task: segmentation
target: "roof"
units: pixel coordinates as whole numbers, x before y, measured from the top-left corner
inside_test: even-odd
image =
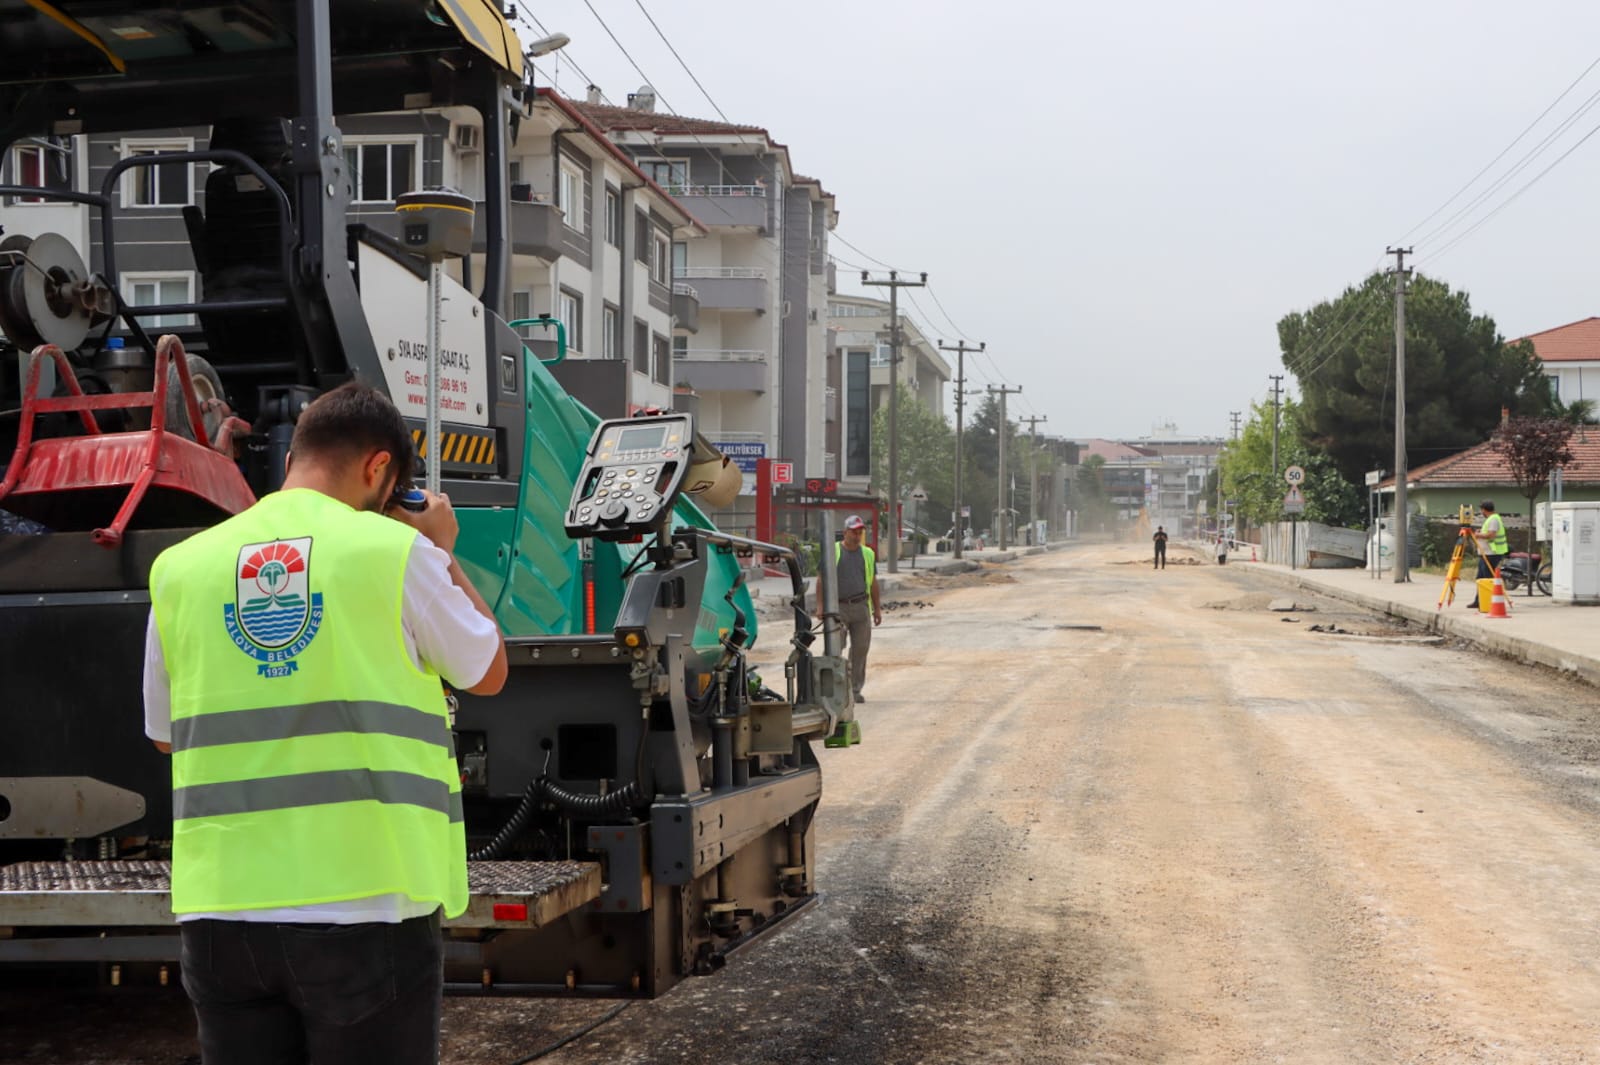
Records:
[[[672,208],[682,215],[689,225],[703,233],[707,231],[705,226],[675,198],[644,172],[630,155],[616,145],[586,117],[580,105],[548,88],[537,88],[536,93],[538,98],[549,103],[577,123],[609,154],[642,183],[657,193]]]
[[[1080,447],[1080,462],[1092,456],[1099,456],[1108,463],[1127,461],[1135,461],[1156,457],[1150,451],[1106,439],[1094,439],[1077,441]]]
[[[1466,488],[1482,486],[1508,486],[1516,483],[1502,455],[1493,449],[1490,440],[1444,458],[1418,467],[1408,472],[1407,488]],[[1563,481],[1568,484],[1600,484],[1600,430],[1592,428],[1575,433],[1568,446],[1575,459],[1563,468]],[[1392,476],[1381,481],[1380,488],[1393,490],[1394,480]]]
[[[1600,361],[1600,317],[1591,316],[1565,325],[1529,335],[1523,338],[1532,342],[1539,358],[1545,363],[1583,361]]]
[[[654,132],[660,134],[699,134],[704,133],[759,134],[771,140],[769,133],[762,127],[695,118],[618,106],[571,101],[588,119],[601,128],[610,131],[634,130]]]

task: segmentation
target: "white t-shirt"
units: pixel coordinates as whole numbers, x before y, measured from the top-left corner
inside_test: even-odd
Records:
[[[481,615],[466,594],[454,584],[449,574],[450,556],[419,535],[409,555],[403,578],[401,623],[407,649],[418,668],[430,668],[456,688],[466,689],[480,682],[492,664],[502,639],[495,623]],[[388,894],[365,899],[285,908],[179,915],[179,922],[207,918],[239,921],[346,924],[377,922],[393,923],[431,913],[438,904],[416,902],[401,894]],[[143,687],[146,736],[167,744],[171,739],[170,683],[153,613],[147,628]]]

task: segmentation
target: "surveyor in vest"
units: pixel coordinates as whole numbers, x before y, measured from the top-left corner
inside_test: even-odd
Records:
[[[1497,514],[1494,502],[1486,499],[1479,505],[1485,520],[1475,535],[1479,557],[1477,577],[1481,579],[1493,577],[1504,559],[1509,553],[1509,543],[1504,519]]]
[[[163,552],[151,571],[152,612],[144,680],[147,735],[173,757],[172,905],[181,925],[183,982],[194,1004],[205,1065],[271,1063],[436,1063],[442,988],[441,915],[457,916],[468,901],[459,781],[441,680],[471,693],[494,694],[507,678],[505,648],[491,613],[452,557],[458,526],[447,497],[430,495],[420,514],[391,505],[410,484],[413,444],[395,405],[375,390],[351,383],[320,397],[303,412],[294,431],[284,487],[244,512]]]
[[[852,515],[845,520],[842,541],[835,544],[837,586],[845,639],[849,652],[854,700],[862,703],[867,661],[874,626],[882,623],[881,602],[875,568],[875,551],[863,543],[865,523],[859,516]]]

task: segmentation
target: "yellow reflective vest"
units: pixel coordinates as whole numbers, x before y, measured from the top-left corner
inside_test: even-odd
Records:
[[[417,668],[406,648],[401,622],[402,583],[416,531],[380,514],[359,512],[322,493],[297,488],[267,496],[252,508],[163,552],[152,568],[150,597],[171,687],[174,806],[172,900],[174,913],[221,912],[337,902],[397,893],[419,902],[437,902],[450,917],[466,909],[467,889],[460,784],[440,677]]]
[[[875,551],[863,542],[859,549],[863,555],[866,588],[870,603],[875,580]],[[835,541],[835,557],[836,565],[841,557],[843,548],[842,541]]]
[[[1505,555],[1509,553],[1509,545],[1507,531],[1503,520],[1497,512],[1485,518],[1481,530],[1481,535],[1489,541],[1488,553],[1498,555]]]

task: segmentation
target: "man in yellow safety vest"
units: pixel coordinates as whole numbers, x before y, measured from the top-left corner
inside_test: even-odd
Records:
[[[1477,543],[1479,559],[1477,577],[1481,579],[1493,577],[1498,571],[1501,563],[1509,553],[1509,543],[1504,519],[1497,514],[1494,502],[1486,499],[1480,505],[1484,520],[1475,538]]]
[[[845,520],[842,541],[835,544],[836,573],[840,615],[849,652],[854,701],[864,702],[863,690],[873,627],[882,623],[882,609],[875,569],[875,551],[863,542],[865,523],[859,516],[852,515]]]
[[[437,1063],[442,987],[441,919],[464,911],[468,893],[460,785],[442,680],[468,692],[494,694],[507,678],[506,650],[492,613],[451,556],[459,529],[447,497],[429,495],[417,513],[393,505],[410,483],[413,456],[409,428],[386,395],[352,382],[314,400],[296,422],[283,490],[162,553],[151,570],[152,612],[145,663],[146,734],[173,758],[172,904],[181,928],[183,982],[194,1004],[204,1065],[254,1065],[268,1062]]]

